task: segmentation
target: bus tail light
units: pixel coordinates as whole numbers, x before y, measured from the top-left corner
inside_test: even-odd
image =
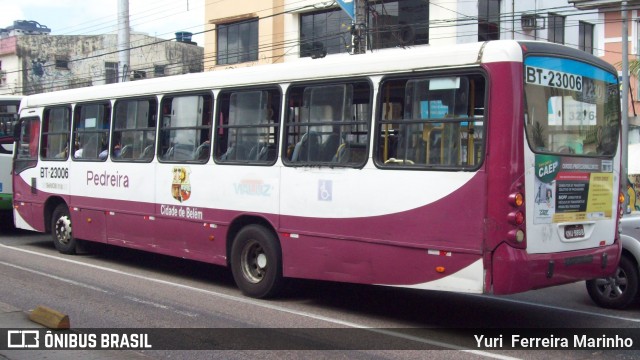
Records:
[[[521,212],[523,211],[517,211],[510,213],[508,216],[510,222],[515,225],[522,225],[524,222],[524,214]]]
[[[507,232],[507,239],[513,244],[519,247],[525,246],[525,238],[526,238],[524,229],[525,219],[525,212],[524,208],[525,198],[523,193],[518,191],[509,195],[509,203],[514,209],[507,216],[507,221],[515,227]]]
[[[514,229],[509,232],[508,235],[510,241],[520,244],[524,241],[525,237],[525,234],[523,230],[519,229]]]
[[[517,193],[511,194],[509,197],[510,202],[513,206],[518,207],[522,206],[524,203],[524,196],[522,193],[518,192]]]

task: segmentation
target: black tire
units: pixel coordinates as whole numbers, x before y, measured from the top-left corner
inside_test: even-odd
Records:
[[[76,254],[77,242],[72,233],[72,227],[70,214],[66,204],[60,204],[54,210],[51,221],[51,232],[53,241],[55,246],[58,251],[64,254]]]
[[[587,281],[586,286],[590,297],[599,307],[614,309],[624,309],[637,299],[639,282],[639,273],[638,268],[633,260],[623,254],[614,274],[606,278],[599,278]]]
[[[236,235],[231,248],[231,268],[235,282],[244,295],[256,298],[262,298],[273,297],[279,292],[283,285],[281,248],[277,239],[273,232],[260,225],[250,225],[245,227]]]
[[[0,231],[5,232],[12,232],[16,230],[14,223],[13,215],[12,211],[7,210],[5,211],[0,211]]]

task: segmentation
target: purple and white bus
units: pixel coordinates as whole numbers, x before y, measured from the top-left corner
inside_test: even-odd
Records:
[[[497,41],[450,46],[381,51],[357,56],[335,55],[322,59],[304,59],[291,63],[191,74],[26,96],[23,103],[14,166],[14,209],[17,227],[51,233],[56,248],[64,254],[74,253],[77,239],[128,247],[230,267],[239,288],[249,297],[273,296],[288,277],[475,293],[509,294],[612,274],[622,251],[616,230],[620,212],[620,102],[616,69],[595,57],[571,48],[540,42]]]

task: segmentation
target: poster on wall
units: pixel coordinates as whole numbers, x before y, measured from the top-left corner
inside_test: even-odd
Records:
[[[536,177],[535,175],[534,224],[542,224],[610,219],[613,214],[613,206],[612,199],[614,190],[613,185],[612,160],[564,157],[549,155],[536,155],[535,167]]]

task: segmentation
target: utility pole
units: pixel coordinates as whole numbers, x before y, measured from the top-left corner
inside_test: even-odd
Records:
[[[366,53],[367,47],[367,11],[366,0],[356,0],[354,15],[353,42],[354,50],[354,54],[359,54]]]
[[[117,45],[119,63],[118,68],[119,82],[125,82],[129,80],[130,60],[130,37],[129,14],[129,0],[118,0],[118,35],[117,39],[118,47]]]

